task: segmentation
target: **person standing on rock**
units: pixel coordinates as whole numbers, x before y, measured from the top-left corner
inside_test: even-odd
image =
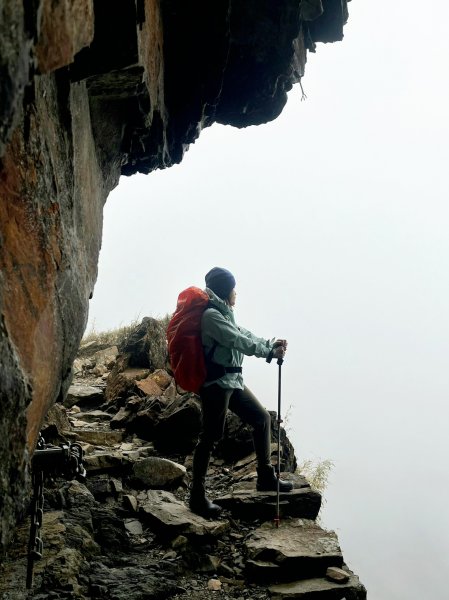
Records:
[[[253,428],[253,437],[257,460],[257,491],[277,491],[277,478],[271,462],[271,416],[244,384],[242,374],[242,364],[244,355],[266,358],[283,358],[287,347],[286,340],[272,341],[257,337],[247,330],[236,325],[233,310],[236,301],[235,278],[227,269],[215,267],[205,275],[206,291],[210,299],[208,307],[203,314],[201,324],[202,338],[208,374],[206,381],[199,392],[202,405],[203,419],[203,429],[193,455],[192,482],[189,504],[191,510],[197,514],[208,517],[217,516],[222,509],[207,498],[205,488],[205,479],[212,450],[215,443],[221,439],[224,429],[226,414],[228,408]],[[293,487],[292,483],[280,480],[279,487],[281,492],[290,492]]]

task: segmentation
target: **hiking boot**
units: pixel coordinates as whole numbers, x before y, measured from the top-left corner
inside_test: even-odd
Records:
[[[205,518],[217,518],[222,511],[222,507],[210,501],[205,494],[204,489],[196,490],[192,489],[190,496],[189,503],[189,507],[192,512],[196,514]]]
[[[257,468],[258,477],[256,487],[257,491],[277,491],[278,480],[274,468],[270,465],[265,466]],[[293,487],[293,483],[289,481],[279,480],[279,492],[288,492],[292,491]]]

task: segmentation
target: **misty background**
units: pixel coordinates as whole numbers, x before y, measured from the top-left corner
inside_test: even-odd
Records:
[[[146,176],[123,177],[105,205],[104,234],[97,281],[87,331],[111,329],[146,316],[161,316],[174,311],[178,292],[191,285],[204,286],[204,274],[214,265],[231,269],[237,280],[236,321],[262,337],[286,337],[290,343],[283,369],[283,413],[290,407],[287,425],[299,461],[327,459],[334,461],[321,519],[326,527],[337,531],[345,559],[367,587],[369,600],[442,600],[448,598],[449,548],[448,406],[449,378],[449,274],[448,105],[449,5],[441,0],[426,5],[417,2],[353,1],[343,43],[318,46],[316,55],[309,54],[303,85],[308,98],[302,103],[300,86],[294,86],[282,115],[273,123],[241,130],[216,125],[204,131],[178,166]],[[244,359],[245,381],[271,411],[277,407],[277,367],[253,358]]]

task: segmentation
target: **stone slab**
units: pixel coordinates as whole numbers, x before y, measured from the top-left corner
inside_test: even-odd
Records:
[[[323,578],[315,578],[270,586],[269,589],[272,600],[307,600],[311,599],[324,600],[365,600],[367,596],[366,590],[357,577],[352,575],[347,583],[341,584],[329,581]]]
[[[315,522],[304,519],[290,519],[281,522],[279,528],[273,523],[265,523],[251,534],[245,542],[247,561],[246,567],[249,575],[253,580],[268,581],[283,581],[304,579],[312,577],[324,577],[328,567],[341,567],[343,563],[343,558],[336,534],[331,531],[327,531],[318,526]]]
[[[153,378],[150,376],[145,379],[136,382],[136,386],[147,396],[158,396],[162,394],[162,390]]]
[[[85,457],[83,462],[88,473],[114,471],[121,470],[122,466],[130,464],[120,452],[102,452],[100,453],[96,453]]]
[[[112,415],[103,411],[99,410],[94,410],[87,412],[82,412],[77,414],[77,418],[89,422],[97,422],[99,421],[108,422],[112,419]]]
[[[84,385],[71,385],[68,390],[67,395],[63,403],[66,408],[69,408],[75,405],[82,407],[98,408],[104,401],[104,390],[100,387]]]
[[[151,377],[162,390],[166,390],[168,386],[169,386],[173,379],[170,376],[165,370],[161,369],[158,369],[152,373]]]
[[[231,512],[233,516],[246,520],[273,520],[276,514],[276,492],[258,492],[255,488],[255,482],[251,482],[249,487],[240,487],[236,486],[232,492],[213,500],[218,504]],[[321,506],[321,495],[313,489],[305,482],[305,487],[295,488],[290,492],[280,494],[280,514],[282,518],[289,517],[316,519]]]
[[[144,501],[140,500],[140,515],[142,520],[147,522],[155,532],[164,537],[172,539],[180,535],[188,536],[199,538],[204,537],[215,538],[226,532],[229,528],[229,522],[222,520],[207,520],[191,512],[184,503],[180,501],[170,492],[159,490],[149,490]]]
[[[95,445],[108,446],[113,446],[118,443],[122,442],[126,435],[124,431],[115,430],[99,431],[95,430],[91,431],[83,430],[77,430],[76,435],[77,439],[86,443]]]
[[[143,529],[142,525],[140,521],[136,519],[126,519],[124,523],[125,525],[126,530],[132,535],[142,535],[143,531]]]

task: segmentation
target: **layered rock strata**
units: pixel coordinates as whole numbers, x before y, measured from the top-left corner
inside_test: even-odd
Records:
[[[232,2],[220,0],[211,3],[180,0],[124,0],[118,3],[101,0],[35,0],[23,3],[6,0],[0,4],[0,251],[0,551],[8,541],[15,518],[25,508],[28,466],[44,416],[55,400],[64,398],[71,379],[71,366],[87,320],[88,301],[93,291],[101,242],[103,204],[121,176],[167,167],[180,161],[188,145],[196,139],[202,128],[218,122],[242,127],[275,119],[284,106],[289,88],[303,76],[307,49],[314,50],[316,41],[340,41],[346,16],[346,0],[297,0]]]

